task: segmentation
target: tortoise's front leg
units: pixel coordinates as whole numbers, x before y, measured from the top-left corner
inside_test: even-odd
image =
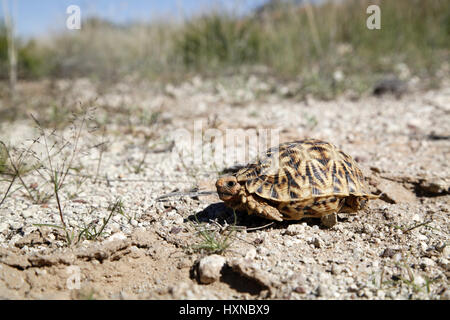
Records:
[[[244,192],[240,196],[241,202],[247,206],[248,210],[248,214],[256,214],[267,219],[278,221],[283,221],[282,214],[276,208],[265,203],[256,201],[252,195]]]

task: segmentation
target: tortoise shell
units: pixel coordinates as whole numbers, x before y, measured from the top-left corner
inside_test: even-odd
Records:
[[[361,196],[370,194],[366,187],[362,173],[352,158],[328,142],[312,139],[284,143],[279,146],[268,149],[256,164],[251,164],[236,173],[237,181],[244,183],[248,191],[266,199],[277,201],[293,201],[326,196],[347,196],[351,195]]]

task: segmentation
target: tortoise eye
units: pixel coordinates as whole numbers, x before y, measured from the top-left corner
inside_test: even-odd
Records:
[[[227,184],[228,187],[230,188],[234,187],[236,183],[233,181],[228,181]]]

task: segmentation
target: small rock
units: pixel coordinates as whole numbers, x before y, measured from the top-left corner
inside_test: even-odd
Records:
[[[443,258],[439,258],[437,262],[439,265],[447,271],[450,271],[450,263],[448,259]]]
[[[393,256],[393,260],[396,262],[400,262],[402,258],[402,254],[401,253],[397,253]]]
[[[311,244],[316,248],[321,248],[322,246],[322,241],[317,237],[312,238],[308,243]]]
[[[417,201],[415,194],[411,190],[407,189],[400,184],[389,180],[383,179],[383,183],[380,185],[380,189],[383,193],[381,199],[389,203],[396,204],[396,203],[413,202]],[[385,215],[386,218],[386,212]]]
[[[269,256],[270,254],[270,250],[263,246],[259,246],[256,250],[258,254],[260,254],[262,256]]]
[[[294,288],[293,291],[297,293],[303,294],[307,292],[306,291],[304,287],[302,286],[298,286]]]
[[[201,283],[208,284],[214,282],[219,279],[221,275],[221,271],[226,262],[225,258],[219,255],[211,255],[201,259],[198,266],[199,279]]]
[[[0,233],[2,233],[6,232],[9,228],[9,224],[7,223],[0,223]]]
[[[117,232],[119,233],[116,233],[112,235],[105,240],[107,242],[109,242],[117,240],[123,240],[127,239],[127,236],[121,232]]]
[[[427,267],[434,266],[435,264],[435,263],[432,259],[428,258],[427,259],[426,257],[421,259],[420,263],[422,267]]]
[[[24,219],[27,219],[33,217],[33,212],[29,210],[26,210],[21,213],[21,214]]]
[[[331,268],[331,272],[333,275],[337,275],[341,273],[342,271],[342,267],[336,264],[333,264]]]
[[[293,246],[294,243],[295,242],[289,239],[285,239],[284,241],[284,245],[287,247],[289,247]]]
[[[445,246],[442,250],[442,254],[444,258],[449,259],[450,259],[450,248],[449,246]]]
[[[322,284],[320,284],[317,288],[316,292],[317,296],[322,297],[326,297],[331,295],[331,293],[327,286]]]
[[[386,248],[380,256],[380,257],[387,258],[385,257],[392,258],[398,251],[398,250],[390,248]]]
[[[385,211],[384,214],[384,218],[387,220],[392,220],[394,219],[394,215],[393,213],[389,211]]]
[[[377,293],[377,297],[381,299],[385,299],[386,295],[386,293],[382,290],[378,290]]]
[[[269,289],[269,291],[274,287],[279,285],[278,281],[269,273],[261,270],[259,266],[251,261],[241,258],[237,258],[232,260],[229,264],[233,271],[238,273],[243,276],[249,279],[252,279],[259,283],[263,287]]]
[[[255,259],[255,258],[257,254],[256,249],[253,248],[251,249],[246,253],[245,258],[246,259],[252,260]]]
[[[418,240],[421,241],[428,241],[428,237],[422,234],[418,234],[417,237]]]
[[[304,233],[304,225],[302,224],[293,224],[289,225],[285,232],[285,234],[293,236]]]
[[[414,283],[418,286],[420,287],[425,285],[426,283],[426,281],[422,276],[418,275],[414,277]]]
[[[180,233],[183,229],[184,228],[178,227],[172,227],[170,231],[168,231],[172,234],[176,234]]]
[[[424,252],[428,249],[428,245],[424,242],[420,242],[420,244],[419,244],[423,252],[424,250]]]

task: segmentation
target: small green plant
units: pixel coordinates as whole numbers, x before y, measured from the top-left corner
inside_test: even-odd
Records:
[[[99,226],[99,221],[95,220],[86,225],[79,227],[69,227],[65,225],[45,224],[34,224],[34,226],[41,227],[49,227],[57,229],[64,231],[66,239],[66,244],[69,246],[73,244],[77,244],[84,240],[97,240],[105,235],[104,230],[114,214],[123,214],[124,207],[122,201],[119,199],[114,202],[115,203],[110,204],[108,209],[109,213],[108,217],[102,219],[102,222]],[[93,209],[88,213],[93,213]]]
[[[378,289],[383,290],[391,290],[400,286],[406,286],[411,294],[416,294],[425,292],[429,295],[432,291],[432,284],[438,281],[439,277],[434,278],[434,279],[425,274],[419,274],[414,272],[411,267],[411,263],[407,261],[411,253],[407,251],[406,256],[402,256],[399,260],[395,261],[389,266],[397,271],[391,278],[386,279],[386,266],[383,266],[378,279],[375,273],[372,279],[375,286],[378,284]],[[418,282],[418,276],[422,278]]]
[[[78,238],[77,243],[83,239],[90,240],[97,240],[99,237],[104,235],[104,230],[107,225],[114,214],[123,214],[124,210],[123,202],[119,199],[109,206],[109,214],[107,218],[103,218],[102,223],[99,227],[97,227],[98,221],[96,220],[90,223],[86,226],[84,226],[78,234]]]
[[[387,289],[395,287],[402,283],[411,289],[413,293],[423,292],[425,289],[427,293],[431,293],[431,284],[437,280],[430,279],[428,276],[424,276],[425,283],[421,285],[417,283],[416,278],[413,272],[409,266],[406,262],[396,262],[395,265],[400,269],[401,273],[395,276],[390,280],[383,280],[384,274],[384,268],[380,278],[380,289],[388,288]]]
[[[68,141],[62,137],[58,137],[54,130],[48,135],[37,119],[33,115],[32,117],[36,124],[40,132],[40,136],[43,142],[45,158],[42,162],[42,166],[35,170],[44,181],[52,186],[52,194],[55,198],[57,205],[61,223],[63,227],[67,227],[65,223],[61,196],[61,191],[65,186],[68,175],[75,167],[74,163],[75,157],[79,157],[81,151],[79,145],[81,135],[86,126],[88,111],[87,109],[82,112],[81,120],[77,119],[73,119],[73,132],[72,141]],[[50,145],[50,138],[54,138],[54,141]],[[75,123],[79,120],[78,124]]]
[[[215,230],[211,230],[200,226],[197,216],[194,216],[197,224],[193,226],[201,240],[200,243],[196,244],[190,247],[195,251],[205,251],[210,254],[214,253],[218,254],[222,254],[226,250],[227,250],[232,243],[231,239],[234,235],[237,229],[235,228],[237,219],[235,211],[233,209],[234,217],[234,223],[226,228],[221,228],[220,231]]]

